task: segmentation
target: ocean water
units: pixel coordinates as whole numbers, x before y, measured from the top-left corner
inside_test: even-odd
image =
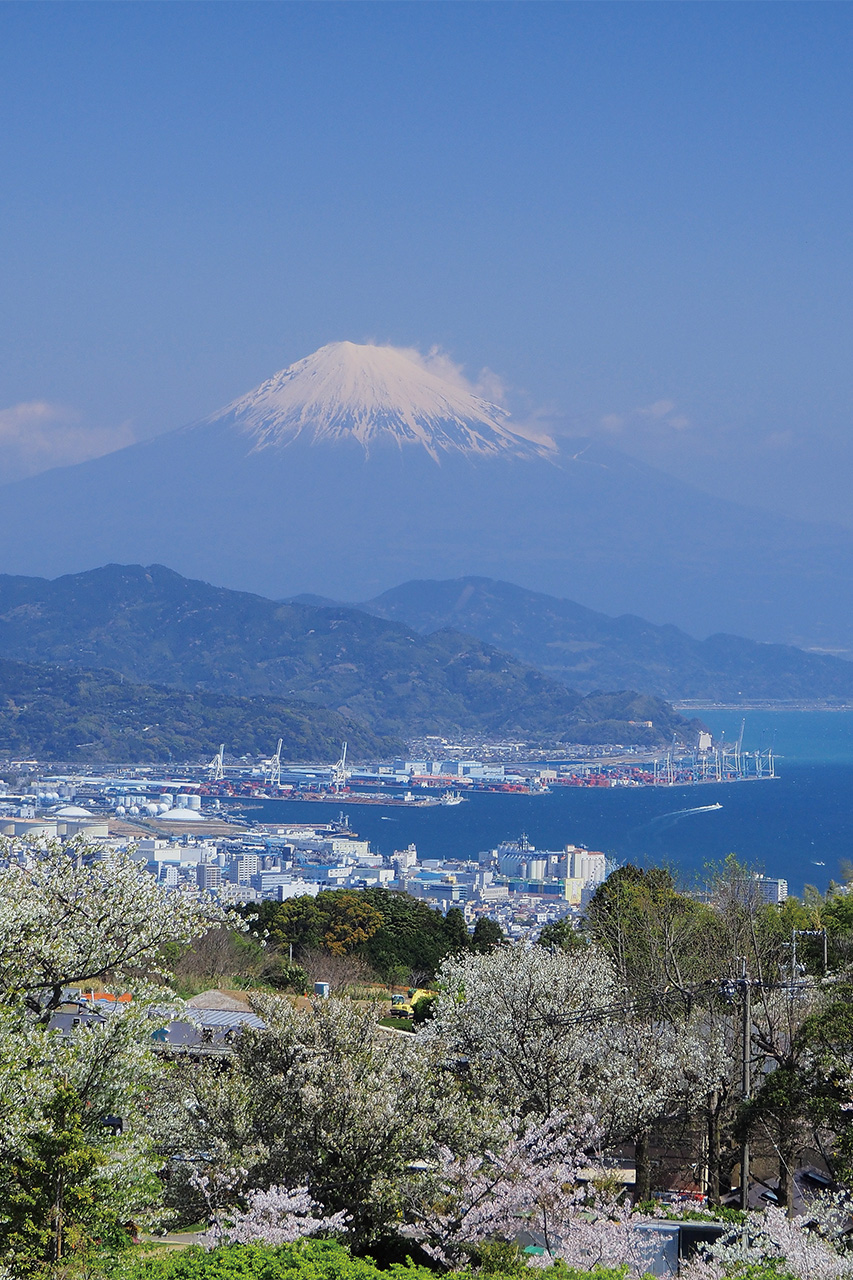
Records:
[[[392,806],[345,806],[352,828],[385,855],[414,841],[422,857],[476,857],[478,851],[525,832],[536,847],[555,849],[571,842],[602,850],[615,859],[645,865],[665,865],[689,884],[702,876],[705,866],[732,853],[769,875],[787,878],[791,892],[801,894],[806,883],[825,890],[831,878],[839,878],[839,860],[853,858],[853,712],[747,712],[743,749],[774,748],[779,754],[777,779],[691,787],[619,789],[558,788],[543,797],[474,793],[460,806],[408,810]],[[339,817],[341,805],[276,800],[247,815],[262,821],[326,822]],[[743,713],[711,712],[701,715],[717,735],[725,730],[727,742],[738,737]],[[707,809],[719,801],[722,809]]]
[[[723,733],[727,742],[736,742],[743,723],[745,751],[771,749],[782,757],[782,763],[853,764],[853,711],[705,711],[697,713],[718,739]]]

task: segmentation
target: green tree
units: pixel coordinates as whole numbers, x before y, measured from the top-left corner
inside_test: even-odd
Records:
[[[293,947],[296,954],[308,950],[324,950],[333,955],[346,955],[358,950],[381,928],[383,921],[382,913],[361,893],[350,890],[323,891],[315,897],[305,895],[279,903],[266,901],[246,909],[245,914],[254,933],[267,937],[271,944],[283,951]]]
[[[816,1133],[820,1149],[826,1153],[834,1176],[849,1189],[853,1191],[853,987],[843,983],[832,990],[825,1004],[807,1017],[800,1028],[797,1037],[801,1081],[798,1100],[802,1102]]]
[[[86,1253],[96,1235],[115,1225],[97,1184],[97,1175],[107,1160],[102,1150],[92,1144],[83,1128],[81,1099],[70,1084],[61,1082],[44,1108],[41,1126],[28,1132],[18,1154],[2,1168],[2,1210],[0,1214],[0,1254],[17,1272],[35,1276],[49,1274],[54,1265],[62,1263],[69,1254]]]
[[[161,1090],[165,1141],[179,1171],[204,1152],[204,1173],[214,1166],[226,1171],[244,1170],[233,1193],[237,1199],[243,1189],[306,1185],[326,1214],[345,1210],[351,1219],[349,1236],[361,1249],[394,1232],[404,1212],[413,1163],[431,1160],[440,1146],[461,1147],[472,1129],[471,1111],[447,1068],[443,1049],[412,1035],[391,1035],[376,1026],[381,1011],[335,997],[300,1010],[284,997],[259,997],[257,1005],[267,1029],[248,1032],[238,1042],[230,1071],[224,1072],[206,1063],[181,1065],[179,1091],[173,1085]],[[192,1215],[197,1214],[199,1205],[179,1172],[168,1194]]]
[[[654,1003],[666,995],[668,999],[678,998],[689,1003],[696,985],[708,977],[708,968],[716,963],[712,939],[718,922],[710,908],[678,891],[669,872],[661,868],[643,870],[630,864],[617,870],[597,888],[587,910],[587,927],[593,938],[611,958],[617,973],[632,994],[644,1002]]]
[[[57,842],[19,858],[20,842],[0,840],[0,921],[0,999],[10,1004],[20,1000],[45,1023],[61,1001],[63,988],[110,977],[121,982],[166,976],[166,954],[176,944],[186,945],[227,916],[211,902],[168,891],[127,853],[103,851],[80,840],[67,849]]]
[[[471,940],[462,910],[458,907],[451,907],[447,912],[444,921],[444,928],[450,951],[467,950],[470,946]]]
[[[382,915],[358,892],[341,891],[331,903],[322,894],[323,901],[319,906],[324,916],[323,947],[334,955],[344,955],[354,951],[376,933],[383,923]]]
[[[423,995],[417,998],[412,1005],[413,1017],[413,1024],[418,1025],[427,1022],[433,1015],[437,998],[437,993],[427,995]]]
[[[286,955],[292,945],[295,957],[311,951],[359,955],[372,970],[387,981],[407,982],[414,986],[432,978],[445,957],[453,951],[470,946],[471,940],[460,908],[451,908],[446,917],[407,893],[380,888],[370,888],[363,891],[339,890],[323,891],[315,897],[303,896],[280,903],[266,901],[242,909],[253,934]]]
[[[490,950],[494,947],[502,945],[506,942],[506,935],[498,922],[486,916],[482,916],[477,919],[471,939],[471,944],[475,952],[482,952]]]
[[[15,1260],[12,1275],[26,1277],[60,1261],[114,1224],[157,1205],[161,1190],[147,1128],[147,1094],[162,1069],[151,1050],[151,1037],[158,1024],[149,1016],[172,997],[164,983],[168,958],[225,916],[211,904],[167,891],[129,856],[108,853],[79,842],[68,851],[57,844],[38,849],[15,842],[2,843],[6,864],[0,870],[0,1253]],[[49,1025],[66,986],[97,980],[111,983],[113,992],[135,996],[118,1002],[103,1018],[90,1009],[66,1035]],[[127,1126],[117,1135],[102,1124],[105,1115],[120,1115]]]
[[[548,949],[556,948],[560,950],[567,951],[586,945],[589,940],[589,935],[579,930],[571,917],[565,916],[548,923],[541,930],[537,941],[539,945]]]
[[[820,925],[827,929],[829,965],[831,969],[845,968],[853,964],[853,894],[837,890],[833,893],[828,894],[820,914]]]
[[[383,916],[383,925],[359,951],[376,972],[386,978],[418,985],[425,980],[431,980],[445,957],[454,946],[454,939],[448,935],[444,917],[426,903],[406,893],[382,888],[369,888],[364,895]]]

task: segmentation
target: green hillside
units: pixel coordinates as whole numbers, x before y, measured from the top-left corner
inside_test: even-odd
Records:
[[[399,739],[381,736],[333,711],[279,698],[244,698],[201,691],[189,692],[130,682],[114,672],[62,668],[0,659],[0,758],[32,757],[65,762],[157,762],[211,758],[222,741],[234,755],[271,755],[280,736],[283,740],[282,752],[289,760],[330,761],[338,756],[342,740],[346,739],[353,758],[362,760],[390,755],[403,748]]]
[[[693,730],[660,699],[648,705],[647,714],[634,715],[634,693],[614,694],[605,717],[566,685],[477,639],[447,629],[426,637],[400,623],[385,620],[349,607],[280,603],[186,579],[164,567],[114,566],[53,580],[0,576],[0,655],[15,659],[111,669],[136,682],[166,684],[200,692],[295,699],[336,711],[380,734],[398,738],[427,734],[468,734],[601,742],[596,723],[606,718],[608,740],[654,745],[669,741],[674,732]],[[652,719],[653,729],[627,722]]]
[[[790,645],[762,643],[721,633],[699,641],[672,625],[655,625],[631,614],[613,618],[575,603],[527,590],[509,583],[472,577],[445,581],[411,581],[389,591],[361,607],[387,619],[404,622],[425,634],[451,626],[493,644],[579,691],[631,687],[671,700],[721,701],[853,699],[853,663],[831,655],[807,652]]]

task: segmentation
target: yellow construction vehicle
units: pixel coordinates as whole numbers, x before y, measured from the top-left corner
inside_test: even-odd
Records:
[[[392,995],[390,1012],[393,1017],[410,1018],[414,1017],[414,1007],[421,998],[433,999],[437,992],[428,989],[418,988],[409,988],[407,994],[398,993]]]

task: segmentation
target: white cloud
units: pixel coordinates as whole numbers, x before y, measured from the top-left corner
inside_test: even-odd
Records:
[[[441,347],[434,345],[425,353],[412,347],[393,347],[424,369],[454,386],[504,409],[510,416],[507,424],[514,433],[553,451],[557,447],[554,441],[552,420],[557,411],[555,407],[543,406],[537,409],[529,410],[517,417],[509,408],[510,389],[504,378],[485,366],[474,381],[464,373],[464,366],[458,363]],[[364,339],[376,345],[394,345],[378,343],[375,338]]]
[[[44,401],[28,401],[0,410],[0,483],[15,480],[55,467],[88,460],[126,446],[134,441],[134,434],[128,422],[110,428],[88,425],[81,422],[79,414],[64,406]]]
[[[599,419],[599,427],[611,434],[626,431],[636,438],[647,438],[671,431],[682,431],[691,425],[691,421],[685,414],[676,412],[677,404],[674,400],[662,398],[649,405],[637,407],[624,413],[607,413]]]
[[[648,406],[639,408],[635,411],[641,416],[656,419],[661,419],[672,413],[676,407],[675,402],[665,399],[661,399]]]
[[[601,417],[600,422],[601,427],[610,432],[618,432],[625,424],[625,419],[622,415],[610,413]]]
[[[416,349],[403,349],[406,356],[435,375],[456,386],[499,406],[506,407],[508,389],[503,379],[493,371],[487,368],[482,369],[474,382],[465,375],[462,365],[455,362],[446,351],[434,345],[425,355]]]

